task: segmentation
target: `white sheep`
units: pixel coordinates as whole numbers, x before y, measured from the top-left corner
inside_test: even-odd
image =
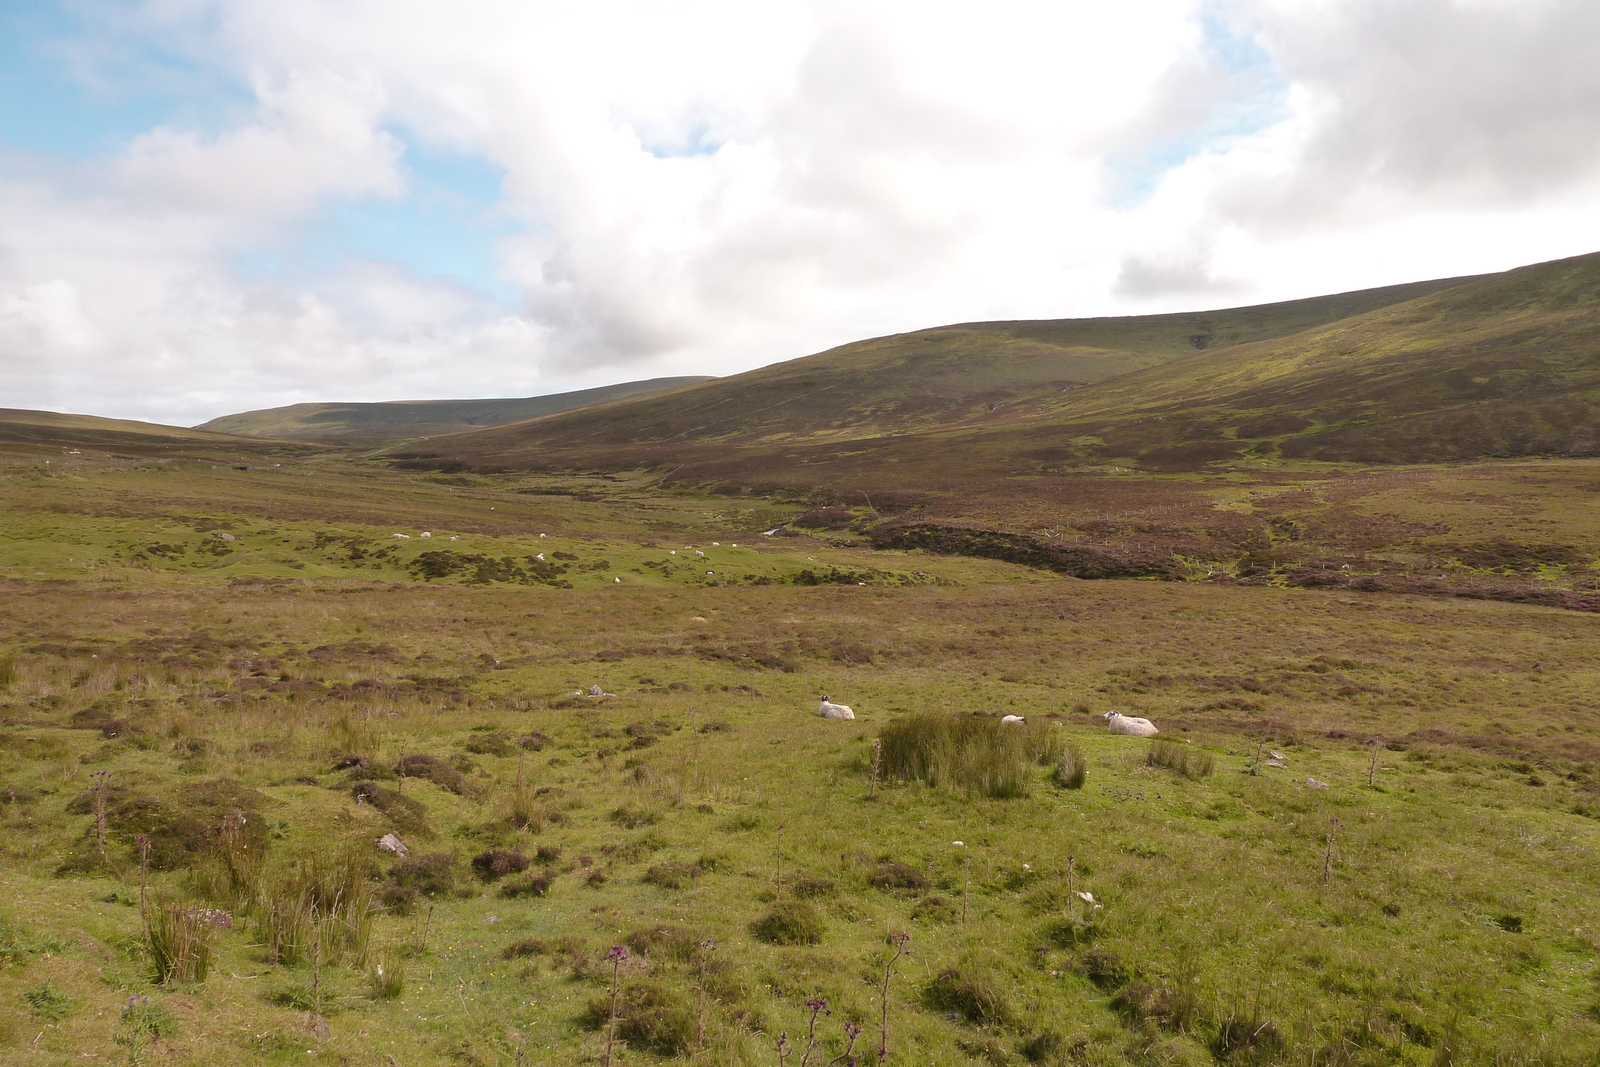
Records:
[[[818,714],[825,719],[846,720],[853,720],[855,716],[852,709],[846,705],[831,703],[827,695],[822,695]]]
[[[1153,736],[1159,732],[1155,725],[1145,718],[1127,716],[1115,711],[1110,711],[1105,714],[1110,732],[1117,734],[1144,737]]]
[[[1000,720],[1002,724],[1009,724],[1024,725],[1025,721],[1024,717],[1011,714],[1003,716]]]

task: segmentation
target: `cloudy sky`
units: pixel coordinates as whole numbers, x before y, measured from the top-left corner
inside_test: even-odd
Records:
[[[0,5],[0,404],[190,423],[228,412],[307,400],[528,395],[666,374],[730,373],[868,336],[952,322],[1221,307],[1513,266],[1600,249],[1600,5],[1591,0],[1055,0],[1027,3],[530,0],[34,0]]]

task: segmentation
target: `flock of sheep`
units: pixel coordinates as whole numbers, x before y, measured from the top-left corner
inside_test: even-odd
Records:
[[[1156,726],[1145,718],[1124,715],[1116,711],[1110,711],[1105,714],[1109,731],[1115,734],[1143,737],[1153,736],[1159,732]],[[837,720],[854,720],[855,716],[851,706],[831,702],[827,695],[822,695],[818,713],[821,718]],[[1025,721],[1022,716],[1008,714],[1002,717],[1001,724],[1023,725]]]

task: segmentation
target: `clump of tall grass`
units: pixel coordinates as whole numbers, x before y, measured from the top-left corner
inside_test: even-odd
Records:
[[[269,958],[290,966],[307,960],[315,942],[323,959],[332,962],[346,959],[358,966],[365,961],[376,907],[373,861],[358,842],[348,842],[342,847],[295,864],[264,885],[255,911],[259,936],[268,948]]]
[[[215,845],[204,854],[191,871],[190,880],[195,891],[202,897],[248,911],[255,908],[260,894],[267,843],[264,835],[246,833],[248,815],[234,810],[222,819]]]
[[[213,920],[207,910],[173,904],[156,908],[150,919],[146,936],[147,948],[155,979],[160,985],[172,982],[204,982],[209,971],[212,953]]]
[[[405,983],[405,967],[403,958],[397,953],[391,952],[385,954],[381,959],[374,961],[368,973],[369,994],[373,1000],[396,1000],[403,994]]]
[[[1213,774],[1215,761],[1213,755],[1169,741],[1156,741],[1151,745],[1146,758],[1147,765],[1166,768],[1190,780],[1196,780]]]
[[[887,724],[881,733],[883,770],[887,777],[1000,798],[1015,798],[1027,795],[1030,764],[1040,757],[1051,759],[1057,748],[1066,742],[1052,736],[1048,725],[1034,729],[1005,725],[992,716],[953,716],[928,713],[910,716]]]
[[[1052,777],[1056,784],[1063,789],[1074,790],[1084,788],[1087,772],[1087,760],[1079,747],[1068,743],[1055,763]]]

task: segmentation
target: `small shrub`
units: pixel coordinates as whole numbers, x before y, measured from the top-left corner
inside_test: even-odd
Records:
[[[702,938],[698,933],[686,927],[667,924],[655,924],[634,930],[624,938],[624,944],[638,954],[657,959],[670,959],[682,962],[690,960],[695,955]]]
[[[500,888],[501,895],[512,898],[527,896],[545,897],[556,879],[556,872],[552,869],[546,869],[541,872],[506,882]]]
[[[493,881],[512,873],[519,873],[527,870],[530,864],[529,858],[519,850],[500,848],[491,848],[474,857],[470,863],[480,879],[487,881]]]
[[[561,859],[563,851],[559,846],[543,845],[536,850],[535,859],[542,864],[553,865]]]
[[[448,894],[454,889],[456,872],[456,856],[446,851],[414,854],[398,862],[390,871],[391,880],[399,886],[414,889],[427,896],[440,896]]]
[[[438,757],[422,754],[403,756],[395,765],[396,776],[423,778],[442,788],[458,795],[469,796],[475,792],[465,776],[457,769]]]
[[[978,970],[946,967],[926,986],[923,1001],[933,1010],[954,1013],[970,1024],[978,1025],[1005,1024],[1013,1017],[1010,1008],[1002,994],[986,976]]]
[[[1087,761],[1078,746],[1069,744],[1065,748],[1055,766],[1052,777],[1057,786],[1070,790],[1082,789],[1085,783],[1087,772]]]
[[[1117,954],[1107,949],[1090,949],[1078,960],[1078,969],[1088,980],[1098,988],[1108,991],[1121,987],[1129,981],[1130,975],[1127,967]]]
[[[551,737],[539,731],[534,731],[518,738],[518,745],[522,750],[540,751],[551,743]]]
[[[914,867],[898,861],[886,861],[877,865],[869,879],[870,883],[877,888],[887,890],[905,890],[919,892],[928,888],[930,883],[926,874]]]
[[[612,811],[609,816],[610,820],[618,825],[628,829],[635,829],[640,827],[653,825],[661,821],[660,813],[651,809],[641,808],[630,805],[623,805]]]
[[[202,982],[206,979],[211,961],[213,925],[201,910],[173,904],[153,909],[147,937],[147,947],[156,982],[162,984],[173,982]]]
[[[374,1000],[394,1000],[399,998],[404,990],[405,981],[404,960],[396,953],[388,953],[381,959],[374,962],[368,973],[369,996]]]
[[[692,1008],[676,992],[661,984],[653,982],[641,982],[625,985],[616,999],[616,1034],[631,1047],[668,1057],[681,1055],[692,1048],[696,1032],[695,1017]],[[609,997],[596,997],[589,1003],[584,1022],[592,1029],[604,1030],[610,1022],[611,1006]]]
[[[824,932],[822,917],[813,906],[803,901],[778,901],[768,914],[752,925],[752,932],[758,939],[771,944],[788,945],[813,945],[819,943]]]
[[[670,861],[653,866],[647,870],[642,880],[646,883],[673,890],[680,889],[688,885],[703,872],[698,865],[682,862]]]
[[[515,754],[517,747],[507,731],[496,730],[491,731],[475,733],[464,742],[462,747],[467,752],[479,755],[488,755],[500,757],[508,757]]]
[[[35,1017],[48,1022],[55,1022],[66,1018],[71,1012],[71,999],[49,980],[41,985],[25,990],[21,995]]]
[[[1196,780],[1211,775],[1214,770],[1214,758],[1211,754],[1195,750],[1189,746],[1167,741],[1157,741],[1152,743],[1146,758],[1147,765],[1169,769],[1187,779]]]

